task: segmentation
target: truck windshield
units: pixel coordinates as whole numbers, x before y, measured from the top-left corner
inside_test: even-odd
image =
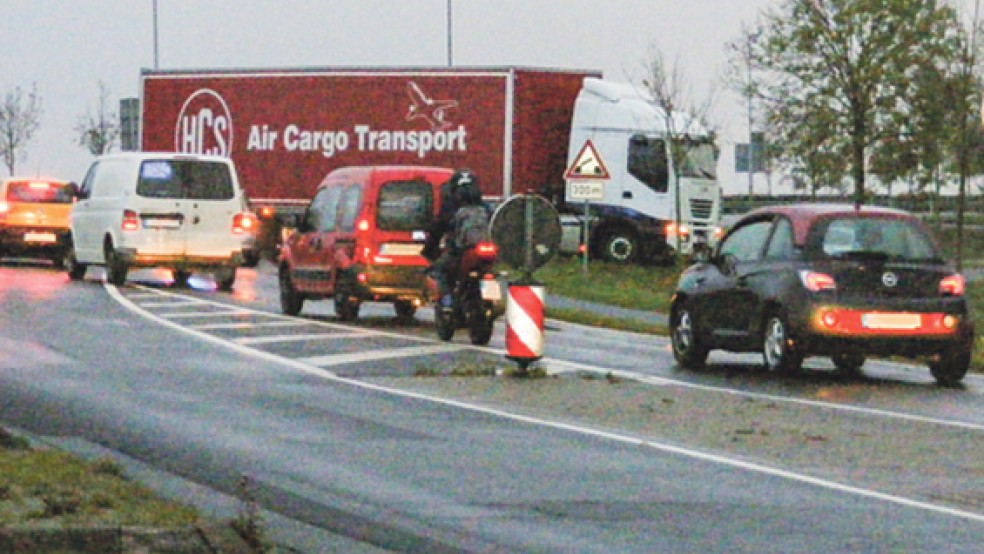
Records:
[[[705,140],[685,140],[680,144],[684,149],[685,155],[680,169],[682,177],[694,177],[712,179],[716,179],[717,153],[714,144]]]

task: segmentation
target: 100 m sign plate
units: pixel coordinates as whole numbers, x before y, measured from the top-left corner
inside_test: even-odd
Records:
[[[604,190],[604,182],[588,180],[569,180],[567,183],[567,196],[566,200],[603,200]]]

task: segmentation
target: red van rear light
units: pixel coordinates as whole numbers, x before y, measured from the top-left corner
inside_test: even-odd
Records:
[[[124,210],[121,227],[123,231],[135,231],[140,228],[140,224],[138,216],[136,212],[132,210]]]
[[[232,232],[235,234],[241,234],[254,231],[257,227],[257,222],[255,216],[251,213],[247,212],[243,212],[235,215],[233,218]]]
[[[10,208],[8,203],[0,200],[0,222],[6,219],[8,213]]]
[[[940,293],[944,295],[961,296],[965,293],[966,285],[964,277],[959,274],[954,274],[944,278],[940,281],[939,288]]]
[[[356,227],[358,231],[364,232],[369,231],[370,227],[369,219],[362,219],[358,220]]]
[[[802,270],[799,275],[803,284],[806,289],[812,292],[818,292],[826,290],[836,290],[836,281],[829,275],[824,273]]]
[[[475,249],[478,256],[483,259],[492,259],[496,257],[497,252],[497,248],[495,244],[490,242],[481,242],[476,245]]]

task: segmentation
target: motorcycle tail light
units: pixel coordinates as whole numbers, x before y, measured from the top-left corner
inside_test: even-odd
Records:
[[[495,244],[490,242],[480,242],[475,248],[478,256],[483,259],[495,259],[497,252],[497,248]]]
[[[966,285],[964,277],[959,274],[954,274],[944,278],[940,281],[939,288],[940,293],[944,295],[960,296],[965,293]]]
[[[140,225],[138,216],[136,212],[132,210],[124,210],[121,228],[125,231],[134,231],[139,229]]]

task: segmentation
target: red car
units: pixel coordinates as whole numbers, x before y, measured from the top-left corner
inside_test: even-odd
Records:
[[[903,356],[927,361],[933,377],[942,385],[954,385],[964,378],[970,363],[974,337],[974,323],[965,298],[965,280],[942,256],[938,245],[921,220],[906,212],[887,208],[833,204],[800,204],[757,209],[739,219],[712,253],[707,253],[682,275],[672,301],[670,321],[674,356],[683,367],[702,366],[711,348],[742,352],[762,351],[767,369],[784,372],[797,371],[806,356],[828,356],[844,374],[857,374],[868,356]]]

